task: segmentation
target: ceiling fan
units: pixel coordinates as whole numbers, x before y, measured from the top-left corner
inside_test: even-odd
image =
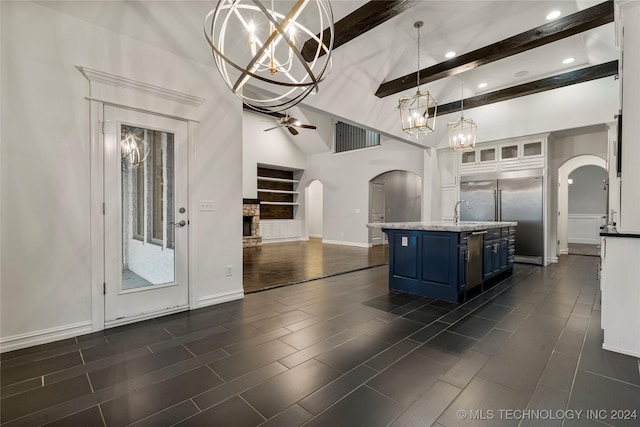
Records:
[[[302,124],[297,118],[291,117],[287,114],[279,118],[279,124],[274,127],[263,130],[268,131],[278,128],[282,127],[286,127],[292,135],[297,135],[299,132],[294,128],[312,129],[316,129],[316,126],[308,124]]]

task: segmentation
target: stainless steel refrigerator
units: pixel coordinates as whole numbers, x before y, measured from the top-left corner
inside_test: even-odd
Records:
[[[468,201],[473,209],[467,209],[466,205],[460,205],[460,218],[464,221],[517,221],[515,240],[515,261],[543,265],[544,257],[543,193],[543,181],[542,170],[534,170],[465,176],[461,177],[460,199]]]

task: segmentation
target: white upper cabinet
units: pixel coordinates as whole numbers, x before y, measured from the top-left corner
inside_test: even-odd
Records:
[[[545,166],[545,151],[547,135],[533,137],[515,140],[509,142],[486,144],[478,144],[474,150],[460,153],[460,174],[464,175],[493,172],[542,168]]]

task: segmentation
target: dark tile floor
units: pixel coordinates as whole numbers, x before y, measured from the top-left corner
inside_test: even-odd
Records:
[[[243,300],[161,318],[1,355],[1,425],[6,426],[172,426],[367,426],[547,426],[639,425],[640,383],[638,359],[602,350],[598,285],[595,275],[596,257],[565,256],[560,263],[546,268],[516,264],[514,275],[460,307],[424,298],[387,291],[387,266],[383,266],[247,295]]]

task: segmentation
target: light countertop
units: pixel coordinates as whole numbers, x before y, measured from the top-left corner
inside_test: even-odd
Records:
[[[470,221],[459,221],[457,224],[452,221],[427,221],[425,222],[407,222],[385,223],[368,223],[367,227],[371,228],[394,229],[419,230],[430,231],[446,231],[455,232],[478,231],[513,226],[517,226],[517,222]]]

